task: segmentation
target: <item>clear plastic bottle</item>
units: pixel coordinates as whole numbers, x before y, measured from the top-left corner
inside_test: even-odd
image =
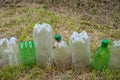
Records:
[[[108,68],[108,65],[110,57],[110,53],[108,47],[108,43],[110,42],[106,39],[103,39],[101,45],[95,52],[93,56],[92,67],[94,70],[99,70],[100,71],[104,70]]]
[[[54,46],[53,55],[53,59],[56,66],[62,69],[69,69],[70,68],[71,56],[70,48],[69,47],[65,41],[61,40],[61,35],[60,34],[56,34],[55,37],[56,42],[55,42]]]
[[[120,61],[119,63],[120,59],[120,40],[118,41],[114,41],[110,50],[111,54],[110,62],[109,65],[110,69],[115,70],[120,70]]]
[[[7,45],[8,39],[6,38],[2,38],[4,39],[0,39],[0,67],[3,67],[9,65],[9,58],[8,53],[9,51]]]
[[[69,41],[72,52],[72,63],[75,68],[79,68],[88,67],[90,64],[90,41],[89,37],[85,31],[83,31],[79,34],[78,32],[72,32],[74,33],[70,36]]]
[[[11,54],[12,55],[9,55],[10,62],[10,66],[14,65],[18,65],[21,64],[20,53],[19,47],[19,43],[17,39],[15,37],[11,37],[9,41],[9,47]]]
[[[14,37],[10,37],[12,38],[4,38],[0,40],[0,57],[1,57],[0,61],[0,65],[1,67],[4,66],[10,65],[11,66],[15,66],[21,63],[20,59],[19,48],[19,44],[18,46],[19,43],[17,39]]]
[[[53,47],[52,43],[53,45],[52,29],[50,25],[45,23],[41,24],[38,24],[38,23],[34,26],[33,33],[33,37],[35,45],[36,51],[37,64],[42,67],[47,67],[45,66],[51,65],[52,57],[52,45]]]

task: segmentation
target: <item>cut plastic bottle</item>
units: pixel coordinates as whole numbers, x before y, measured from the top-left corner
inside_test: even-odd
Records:
[[[78,32],[73,32],[73,33],[70,37],[69,39],[70,47],[72,51],[72,65],[76,68],[80,68],[78,69],[82,68],[87,67],[90,65],[90,41],[89,37],[85,31],[83,31],[79,34]]]
[[[120,61],[119,63],[120,59],[120,40],[118,41],[114,41],[110,50],[111,54],[110,62],[109,65],[110,69],[115,70],[120,70]]]
[[[52,46],[53,40],[52,33],[52,29],[50,25],[45,23],[41,24],[37,24],[39,23],[35,24],[33,31],[33,37],[35,45],[36,51],[37,64],[42,67],[45,67],[51,65],[52,59],[52,48],[53,44]]]
[[[65,41],[61,40],[61,35],[60,34],[56,34],[55,37],[56,42],[55,42],[54,46],[53,55],[53,59],[55,64],[58,68],[65,69],[69,69],[70,68],[71,56],[70,48],[69,47]]]
[[[108,68],[108,65],[110,57],[110,53],[108,47],[109,41],[107,39],[103,39],[101,45],[95,52],[93,56],[92,67],[94,70],[99,70],[100,71],[104,70]]]
[[[20,51],[22,63],[26,66],[32,66],[36,64],[36,54],[34,45],[33,41],[29,41],[27,42],[21,42],[20,45]]]
[[[10,37],[12,38],[6,38],[0,39],[0,67],[9,65],[10,66],[16,66],[20,64],[21,63],[19,51],[19,44],[18,40],[14,37]]]

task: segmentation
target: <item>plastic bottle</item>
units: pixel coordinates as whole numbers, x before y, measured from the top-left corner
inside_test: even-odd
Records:
[[[99,70],[100,71],[104,70],[108,68],[108,65],[110,57],[110,53],[108,49],[108,47],[109,41],[107,39],[103,39],[101,45],[95,52],[93,56],[93,59],[92,66],[94,70]]]
[[[56,42],[55,42],[54,46],[53,55],[53,59],[56,66],[62,69],[69,69],[70,68],[71,56],[70,52],[71,54],[70,49],[69,47],[65,41],[61,40],[61,35],[60,34],[56,34],[55,37]]]
[[[27,42],[21,42],[20,45],[20,51],[22,63],[26,66],[31,66],[36,64],[36,54],[34,45],[33,41],[29,41]]]
[[[9,54],[9,58],[11,62],[10,61],[10,66],[14,65],[18,65],[21,64],[20,53],[19,47],[19,43],[17,39],[15,37],[11,37],[9,41],[9,47],[11,54],[10,56]]]
[[[72,52],[72,65],[76,68],[80,68],[78,69],[82,68],[87,67],[90,65],[90,41],[89,37],[85,31],[83,31],[79,34],[78,32],[72,32],[74,33],[70,36],[69,41]]]
[[[15,66],[21,63],[20,58],[19,49],[19,45],[17,44],[19,44],[18,40],[14,37],[10,37],[12,38],[6,38],[0,39],[0,58],[1,56],[0,61],[0,66],[2,67],[3,66],[7,66],[7,65],[11,66]]]
[[[52,29],[50,25],[45,23],[41,24],[38,24],[38,23],[34,26],[33,33],[33,37],[35,45],[36,51],[37,64],[41,67],[45,67],[51,65],[52,59],[52,48],[53,44],[52,46],[53,40],[52,33]]]
[[[110,62],[109,65],[110,69],[115,70],[120,70],[120,61],[119,63],[120,59],[120,40],[118,41],[114,41],[110,50],[111,54]]]

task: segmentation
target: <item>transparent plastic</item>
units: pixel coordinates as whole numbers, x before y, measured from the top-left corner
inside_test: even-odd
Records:
[[[70,47],[72,51],[72,62],[73,66],[77,68],[84,67],[88,67],[90,64],[90,41],[89,37],[85,31],[83,31],[79,34],[78,32],[73,32],[73,33],[70,37],[69,39]]]
[[[110,62],[109,65],[110,69],[119,70],[120,68],[120,61],[119,63],[120,59],[120,40],[118,41],[114,41],[110,50],[111,54]]]
[[[53,44],[52,46],[53,40],[52,33],[52,29],[50,25],[45,23],[41,24],[37,24],[39,23],[35,24],[33,31],[33,37],[35,45],[36,51],[37,64],[40,66],[44,67],[48,65],[51,65],[52,57],[52,48]]]
[[[1,56],[0,61],[0,67],[9,65],[10,66],[15,66],[21,63],[19,51],[19,44],[18,40],[14,37],[10,37],[12,38],[6,38],[0,39],[0,58]]]
[[[54,62],[56,66],[62,69],[64,69],[62,68],[66,69],[70,68],[71,56],[70,48],[69,47],[65,41],[62,40],[59,42],[56,41],[54,45],[53,56]]]

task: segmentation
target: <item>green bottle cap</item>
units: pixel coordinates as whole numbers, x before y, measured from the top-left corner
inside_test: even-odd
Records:
[[[108,47],[109,41],[108,39],[102,39],[102,45],[100,46],[104,47]]]
[[[61,39],[61,35],[60,34],[56,34],[55,36],[55,40],[59,42]]]

